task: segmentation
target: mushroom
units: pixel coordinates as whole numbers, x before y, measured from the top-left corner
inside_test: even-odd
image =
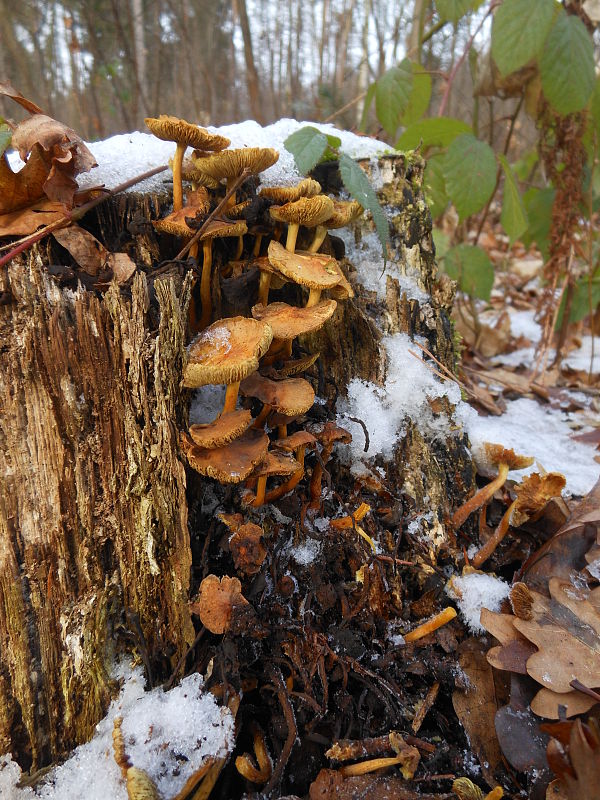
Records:
[[[248,175],[255,175],[273,165],[279,159],[279,153],[271,148],[241,148],[222,151],[204,158],[196,159],[196,166],[202,172],[219,181],[226,179],[228,189],[235,180],[243,173],[244,169],[248,170]],[[227,207],[236,205],[235,191],[230,198]]]
[[[223,414],[210,424],[195,424],[190,426],[189,434],[196,445],[203,448],[212,449],[224,446],[242,435],[252,424],[252,417],[249,410],[239,410]]]
[[[302,197],[312,197],[321,193],[321,185],[315,180],[311,178],[305,178],[294,186],[282,187],[264,187],[260,190],[259,195],[280,204],[296,201]]]
[[[297,337],[320,329],[333,314],[337,306],[336,300],[326,300],[306,308],[300,308],[279,302],[267,305],[257,304],[252,309],[252,317],[270,325],[273,331],[273,340],[267,358],[271,355],[275,357],[280,355],[287,358],[291,357],[293,339]],[[264,363],[268,363],[267,359]]]
[[[320,355],[318,351],[317,353],[309,354],[301,358],[286,361],[277,369],[270,367],[261,371],[266,377],[270,377],[276,380],[294,376],[305,371],[316,362]]]
[[[226,576],[220,578],[214,574],[210,574],[202,580],[196,600],[190,604],[190,611],[197,615],[206,629],[215,634],[221,634],[229,630],[233,613],[236,609],[246,607],[250,605],[241,592],[241,583],[238,578]]]
[[[340,283],[341,277],[334,258],[317,254],[292,253],[275,241],[271,241],[268,250],[268,256],[270,263],[274,266],[290,280],[309,289],[309,295],[306,305],[308,307],[315,305],[320,301],[321,292]]]
[[[314,239],[308,249],[309,252],[316,253],[323,242],[329,230],[341,228],[358,218],[364,211],[363,207],[356,201],[333,201],[334,205],[334,211],[332,215],[322,223],[317,226]]]
[[[275,489],[266,494],[266,502],[273,502],[293,490],[303,477],[304,473],[304,462],[305,452],[307,447],[316,447],[316,438],[309,431],[300,430],[284,438],[279,439],[275,442],[275,446],[286,451],[293,452],[296,460],[299,466],[296,472],[292,474],[288,480]]]
[[[196,388],[210,384],[227,384],[226,396],[222,414],[235,411],[240,381],[258,369],[259,360],[271,344],[272,338],[272,331],[269,325],[255,320],[239,316],[219,320],[211,325],[195,338],[188,347],[188,362],[185,368],[183,385],[188,388]]]
[[[176,151],[173,161],[173,207],[175,211],[181,209],[183,205],[182,165],[183,156],[188,146],[199,148],[203,150],[216,151],[221,150],[230,144],[230,140],[217,134],[212,134],[205,129],[173,116],[162,115],[158,118],[145,118],[145,123],[155,137],[168,141],[176,142]]]
[[[295,458],[287,453],[280,453],[269,451],[261,462],[256,467],[249,477],[251,482],[257,479],[256,488],[256,493],[253,497],[250,493],[244,497],[244,502],[248,505],[255,507],[259,507],[265,503],[266,487],[267,480],[269,476],[288,476],[298,471],[299,465]]]
[[[262,426],[270,412],[274,410],[289,417],[293,417],[304,413],[314,404],[314,391],[309,382],[301,378],[291,378],[278,381],[274,381],[255,372],[242,381],[240,385],[240,391],[245,396],[257,397],[263,404],[263,408],[254,423],[255,427]],[[282,438],[287,435],[286,425],[279,427],[279,433]]]
[[[267,782],[271,776],[273,768],[273,764],[267,749],[264,734],[258,725],[254,721],[251,724],[251,730],[253,737],[253,746],[258,769],[254,764],[249,754],[247,753],[237,757],[235,763],[236,768],[241,775],[252,783],[263,784]]]
[[[197,446],[188,434],[182,433],[180,437],[181,446],[191,467],[202,475],[215,479],[222,483],[239,483],[245,480],[250,475],[257,464],[261,462],[267,453],[269,442],[268,436],[262,431],[251,429],[237,439],[222,447],[210,449]]]
[[[455,529],[459,528],[472,512],[486,504],[492,497],[497,489],[502,488],[510,470],[520,470],[532,465],[534,460],[532,457],[518,455],[511,449],[505,449],[502,445],[485,442],[484,447],[484,466],[488,468],[494,466],[498,469],[496,477],[488,484],[477,492],[465,503],[456,510],[452,518],[452,524]]]
[[[352,441],[352,435],[346,430],[338,426],[333,422],[328,422],[314,429],[316,437],[322,445],[322,449],[320,462],[315,465],[310,483],[310,495],[311,499],[310,508],[317,508],[320,502],[321,492],[321,485],[323,470],[323,466],[328,462],[336,442],[349,443]]]
[[[200,238],[203,244],[203,262],[200,287],[202,307],[202,314],[199,326],[202,331],[210,322],[212,315],[211,280],[212,256],[212,243],[215,238],[239,237],[248,231],[246,222],[242,220],[234,221],[223,219],[211,219]]]
[[[271,206],[269,212],[272,218],[279,222],[284,222],[288,224],[288,229],[286,243],[286,249],[293,253],[295,249],[296,240],[300,225],[308,227],[315,227],[319,225],[332,215],[334,208],[333,201],[325,195],[316,195],[312,197],[302,197],[295,201],[278,206]]]
[[[261,527],[253,523],[245,523],[236,529],[229,540],[229,546],[236,569],[247,575],[253,575],[259,572],[267,554],[267,549],[263,541],[263,531]]]
[[[268,256],[261,256],[254,259],[253,264],[260,270],[258,298],[258,303],[267,306],[269,293],[271,288],[277,289],[282,287],[288,280],[271,262]]]
[[[559,497],[566,483],[564,475],[557,473],[548,473],[542,476],[537,473],[533,473],[523,479],[522,483],[514,488],[516,497],[506,511],[494,532],[471,560],[472,567],[478,568],[491,556],[508,531],[510,525],[519,527],[540,512],[552,498]]]

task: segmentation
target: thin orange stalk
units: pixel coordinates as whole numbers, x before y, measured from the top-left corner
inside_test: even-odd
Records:
[[[453,607],[448,607],[436,615],[404,636],[404,641],[410,643],[422,638],[446,624],[456,617],[456,611]]]

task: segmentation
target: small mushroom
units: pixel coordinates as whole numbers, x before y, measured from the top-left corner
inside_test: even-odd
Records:
[[[293,253],[295,249],[296,240],[300,225],[308,227],[315,227],[319,225],[332,215],[334,208],[333,201],[325,195],[316,195],[312,197],[302,197],[295,201],[279,206],[271,206],[269,212],[272,218],[279,222],[284,222],[288,224],[288,230],[286,242],[286,249]]]
[[[321,193],[321,185],[315,180],[311,178],[305,178],[294,186],[282,187],[264,187],[259,191],[259,196],[264,197],[278,204],[283,204],[295,201],[303,197],[312,197]]]
[[[471,513],[483,506],[489,501],[497,490],[503,486],[510,470],[520,470],[532,465],[534,460],[532,457],[518,455],[511,449],[506,449],[502,445],[490,443],[484,443],[484,460],[486,468],[497,467],[497,476],[488,484],[477,492],[465,503],[456,510],[452,518],[452,524],[455,530],[460,527]]]
[[[261,373],[276,380],[294,376],[306,371],[316,362],[320,355],[318,351],[317,353],[309,354],[301,358],[286,361],[277,369],[269,367],[263,371],[261,367]]]
[[[301,378],[291,378],[279,381],[274,381],[255,372],[242,381],[240,385],[240,391],[245,396],[257,397],[264,405],[254,424],[257,428],[262,426],[270,412],[274,410],[289,417],[293,417],[306,412],[314,404],[314,391],[309,382]],[[280,435],[284,437],[288,433],[280,429]]]
[[[323,242],[329,230],[336,229],[344,227],[362,215],[364,208],[356,201],[334,201],[334,211],[332,215],[317,227],[313,241],[308,249],[309,252],[316,253]]]
[[[232,616],[235,610],[250,605],[242,593],[239,578],[224,576],[220,579],[215,574],[210,574],[202,580],[197,598],[190,605],[191,612],[197,615],[206,629],[215,634],[221,634],[229,630]]]
[[[242,435],[252,424],[252,417],[249,410],[238,410],[221,415],[214,422],[207,424],[195,424],[190,426],[189,433],[192,439],[197,446],[208,449],[214,449],[224,446]]]
[[[257,465],[250,477],[251,481],[257,480],[256,487],[256,493],[253,497],[250,493],[244,497],[244,502],[248,505],[255,507],[259,507],[265,503],[266,487],[268,476],[288,476],[298,471],[299,465],[294,457],[286,453],[268,451],[262,462]]]
[[[230,140],[217,134],[211,134],[205,129],[173,116],[162,115],[158,118],[146,118],[145,123],[154,136],[163,140],[176,142],[176,151],[173,161],[173,205],[174,211],[181,209],[183,205],[182,165],[184,153],[188,146],[208,150],[221,150],[230,144]]]
[[[288,480],[266,494],[265,498],[268,503],[275,501],[294,489],[303,477],[304,473],[304,461],[306,449],[308,447],[312,448],[316,447],[316,440],[314,436],[307,431],[300,430],[284,438],[279,439],[274,443],[276,447],[289,452],[293,452],[299,466],[297,470]]]
[[[279,302],[267,305],[257,304],[252,309],[252,317],[270,325],[273,331],[273,341],[264,361],[266,365],[270,356],[287,358],[291,357],[293,339],[297,337],[320,329],[333,314],[337,306],[336,300],[326,300],[307,308],[300,308]]]
[[[279,153],[271,148],[242,148],[225,150],[210,156],[196,160],[196,167],[207,175],[216,180],[227,180],[227,190],[246,169],[249,175],[255,175],[265,170],[274,164],[279,159]],[[228,202],[228,207],[236,204],[236,197],[234,192]]]
[[[334,258],[318,254],[291,253],[277,242],[271,240],[268,250],[268,257],[270,262],[274,266],[290,280],[309,289],[309,295],[306,307],[316,305],[320,300],[321,292],[340,283],[341,277]]]
[[[246,753],[237,757],[235,762],[236,768],[241,775],[252,783],[263,784],[267,782],[271,776],[273,767],[272,761],[267,750],[264,733],[254,721],[251,725],[251,729],[253,737],[253,746],[258,768],[253,763],[250,755]]]
[[[259,360],[268,349],[272,340],[272,330],[268,324],[244,317],[239,316],[219,320],[208,327],[194,339],[188,347],[188,361],[184,373],[183,385],[189,389],[211,384],[227,384],[227,389],[223,413],[229,413],[235,410],[240,381],[258,369]]]
[[[261,527],[253,523],[246,523],[237,528],[229,540],[229,546],[236,569],[247,575],[253,575],[259,572],[267,554],[267,549],[263,541],[263,531]]]
[[[566,482],[564,475],[557,473],[548,473],[542,476],[537,473],[533,473],[523,479],[522,483],[514,488],[516,497],[506,511],[494,532],[471,560],[472,567],[478,568],[491,556],[508,531],[510,525],[519,527],[540,512],[553,497],[560,497]]]
[[[323,472],[323,466],[328,462],[336,442],[345,443],[350,443],[352,440],[352,435],[346,430],[337,425],[333,422],[328,422],[321,426],[313,429],[318,440],[322,444],[321,461],[315,465],[311,479],[309,488],[311,500],[310,507],[315,509],[319,506],[321,494],[321,484]]]
[[[180,437],[181,448],[185,454],[189,464],[194,470],[205,476],[215,479],[222,483],[239,483],[248,478],[257,464],[261,462],[267,453],[269,442],[268,436],[262,431],[251,429],[230,443],[219,448],[202,448],[195,444],[191,437],[183,432]]]

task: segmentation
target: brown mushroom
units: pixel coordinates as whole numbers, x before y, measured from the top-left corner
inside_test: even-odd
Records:
[[[188,388],[195,388],[210,384],[226,384],[227,388],[223,414],[235,411],[240,381],[258,369],[259,360],[267,350],[272,340],[272,331],[269,325],[255,320],[239,316],[220,320],[212,324],[196,337],[188,347],[188,362],[185,368],[183,385]]]
[[[271,264],[292,281],[309,289],[309,295],[306,305],[308,307],[315,305],[320,301],[321,292],[340,283],[341,277],[334,258],[317,254],[291,253],[275,241],[271,241],[268,250],[268,257]]]
[[[291,378],[279,381],[274,381],[255,372],[242,381],[240,385],[240,392],[245,396],[256,397],[264,404],[260,414],[255,420],[255,427],[262,426],[270,412],[274,410],[290,417],[305,413],[314,403],[314,391],[309,382],[301,378]],[[288,434],[280,429],[280,435],[284,436]]]
[[[506,511],[494,532],[471,560],[472,567],[478,568],[491,556],[508,531],[510,525],[519,527],[540,512],[552,498],[559,497],[566,483],[564,475],[557,473],[547,473],[541,477],[537,472],[523,478],[522,483],[514,487],[516,497]]]
[[[219,153],[196,160],[196,165],[198,169],[216,180],[227,180],[227,190],[246,168],[249,175],[255,175],[273,165],[279,159],[279,153],[271,148],[242,148],[238,149],[223,150]],[[236,205],[235,191],[230,198],[227,207]]]
[[[332,215],[334,208],[333,201],[325,195],[316,195],[312,197],[302,197],[295,201],[279,206],[271,206],[269,210],[270,215],[275,221],[288,223],[288,230],[286,242],[286,249],[293,253],[295,249],[296,240],[300,225],[308,227],[316,227]]]
[[[197,615],[206,629],[215,634],[225,633],[230,628],[232,615],[236,609],[249,606],[248,602],[241,592],[241,583],[238,578],[226,576],[220,578],[214,574],[210,574],[202,580],[197,598],[190,605],[191,612]]]
[[[183,205],[182,166],[183,156],[188,146],[196,147],[205,150],[221,150],[230,144],[230,140],[217,134],[211,134],[205,129],[173,116],[162,115],[158,118],[146,118],[145,123],[152,133],[159,139],[176,142],[176,151],[173,161],[173,207],[175,211],[181,209]]]
[[[267,493],[265,498],[267,503],[273,502],[293,490],[303,477],[304,473],[304,462],[305,452],[307,447],[316,448],[316,438],[309,431],[300,430],[284,438],[278,439],[275,443],[276,447],[293,453],[299,466],[296,472],[284,483]]]
[[[497,467],[498,471],[497,476],[488,484],[477,492],[465,503],[456,510],[452,518],[452,524],[455,529],[459,528],[473,511],[477,510],[488,502],[497,490],[504,485],[509,471],[523,469],[533,464],[534,458],[518,455],[511,449],[506,449],[502,445],[490,443],[484,443],[484,451],[486,460],[489,464]]]
[[[334,201],[334,212],[329,218],[317,226],[314,239],[308,249],[308,252],[316,253],[323,242],[329,230],[341,228],[347,225],[362,215],[364,208],[356,201]]]
[[[189,429],[189,434],[196,445],[203,448],[212,449],[224,446],[242,435],[252,424],[252,417],[249,410],[239,410],[223,414],[210,424],[193,424]]]
[[[299,465],[295,458],[287,453],[275,452],[269,451],[261,462],[257,465],[252,473],[249,477],[252,482],[256,479],[256,493],[253,497],[250,493],[243,498],[245,503],[254,507],[259,507],[265,503],[266,485],[269,476],[288,476],[298,471]]]
[[[229,546],[236,569],[247,575],[253,575],[259,572],[267,554],[267,549],[263,541],[263,531],[261,527],[253,523],[247,523],[238,527],[229,539]]]
[[[320,329],[333,314],[337,306],[336,300],[326,300],[307,308],[300,308],[279,302],[267,305],[257,304],[252,309],[252,317],[270,325],[273,331],[273,340],[267,359],[272,354],[289,358],[291,355],[293,339],[297,337]]]
[[[321,185],[315,180],[311,178],[305,178],[295,185],[286,187],[264,187],[260,190],[259,195],[273,201],[278,204],[283,204],[295,201],[303,197],[312,197],[321,193]]]
[[[316,361],[319,357],[321,353],[317,353],[306,355],[301,358],[286,361],[277,369],[270,367],[263,370],[261,366],[261,373],[276,380],[280,380],[284,378],[295,376],[309,369]]]
[[[268,436],[262,431],[252,429],[247,431],[241,436],[223,447],[210,449],[197,446],[188,434],[182,433],[180,437],[181,446],[190,466],[196,471],[205,476],[215,479],[222,483],[239,483],[248,478],[254,468],[266,455],[269,443]]]

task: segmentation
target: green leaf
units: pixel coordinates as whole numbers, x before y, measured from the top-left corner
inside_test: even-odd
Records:
[[[591,102],[590,110],[591,118],[596,129],[597,134],[600,138],[600,76],[596,80]]]
[[[562,8],[550,31],[539,59],[540,74],[544,95],[555,110],[561,115],[565,115],[582,110],[586,105],[594,89],[595,77],[593,47],[592,40],[583,23],[576,15],[568,15]]]
[[[528,229],[528,220],[524,205],[516,180],[515,176],[506,159],[503,155],[498,155],[503,169],[505,177],[501,217],[501,222],[502,226],[508,235],[511,244],[523,234]]]
[[[369,87],[366,93],[361,118],[359,125],[359,130],[366,131],[367,125],[368,115],[369,109],[375,97],[376,87],[376,82],[373,82]]]
[[[378,120],[384,129],[390,136],[394,136],[400,123],[400,119],[408,105],[413,83],[413,75],[409,59],[404,59],[399,66],[391,67],[377,80],[375,96],[376,112]]]
[[[339,156],[339,167],[342,180],[345,187],[354,198],[367,210],[371,211],[380,242],[381,242],[385,261],[387,257],[389,238],[389,223],[378,200],[375,192],[367,176],[360,166],[350,157],[343,153]]]
[[[294,157],[298,170],[303,174],[308,173],[321,159],[329,145],[327,136],[312,126],[306,126],[291,134],[284,142],[284,146]]]
[[[12,132],[10,128],[4,124],[0,124],[0,157],[10,144],[12,136]]]
[[[432,232],[432,236],[435,248],[436,259],[440,261],[444,258],[450,247],[450,236],[438,228],[434,228]]]
[[[541,252],[544,260],[548,260],[549,250],[549,240],[555,191],[553,188],[541,189],[532,188],[524,194],[523,199],[529,222],[528,228],[522,236],[522,241],[527,247],[535,243]]]
[[[447,193],[457,210],[461,221],[482,209],[493,193],[496,183],[496,159],[491,147],[471,134],[463,134],[454,140],[444,156],[443,165]]]
[[[433,219],[437,219],[447,208],[449,201],[446,191],[443,170],[443,157],[440,155],[429,157],[425,168],[423,186],[426,198]]]
[[[552,24],[555,9],[554,0],[505,0],[495,13],[492,30],[492,57],[500,72],[504,76],[516,71],[535,58],[542,47]]]
[[[410,62],[413,75],[413,83],[407,106],[400,120],[403,126],[407,126],[421,119],[428,109],[432,91],[432,78],[424,67],[415,62]]]
[[[494,279],[494,272],[492,263],[483,249],[479,247],[466,244],[460,244],[447,251],[444,260],[444,268],[448,275],[458,282],[461,291],[472,297],[489,300]]]
[[[446,21],[456,22],[468,12],[476,10],[481,4],[483,0],[436,0],[436,7],[441,18]]]
[[[569,322],[573,323],[578,322],[585,318],[599,306],[600,302],[600,271],[597,270],[590,280],[587,276],[583,276],[575,282],[570,311]],[[559,330],[562,325],[566,300],[566,296],[563,296],[556,324],[556,330]]]
[[[441,117],[423,119],[409,126],[402,134],[395,145],[396,149],[403,150],[415,149],[422,142],[424,148],[431,146],[447,147],[457,136],[466,133],[472,133],[472,128],[464,122],[457,119]]]

